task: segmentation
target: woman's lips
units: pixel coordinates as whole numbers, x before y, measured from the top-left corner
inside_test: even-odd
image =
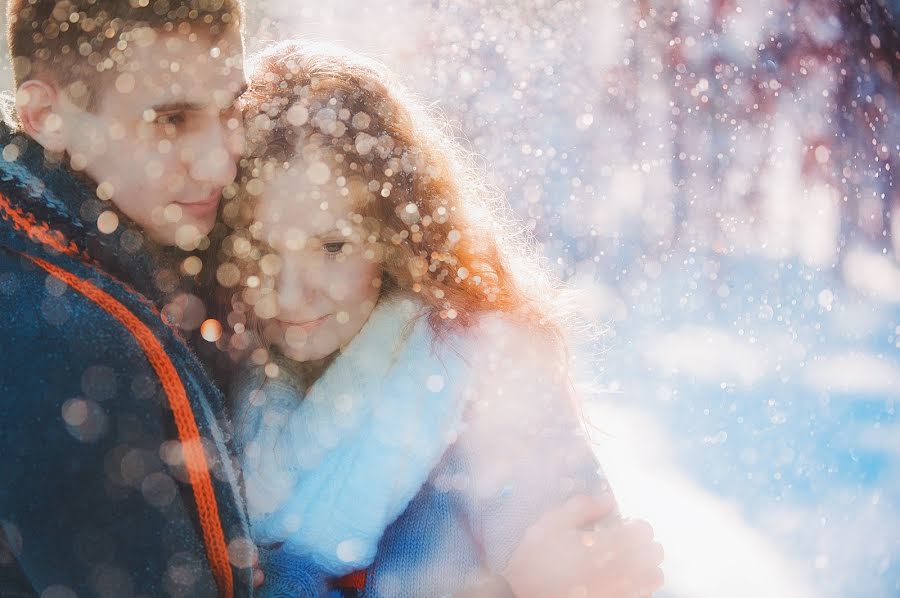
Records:
[[[302,330],[309,333],[323,323],[330,315],[326,315],[319,318],[302,322],[298,322],[287,320],[280,320],[282,324],[288,327]]]

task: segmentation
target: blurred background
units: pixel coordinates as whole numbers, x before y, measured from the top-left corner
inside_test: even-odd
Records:
[[[410,87],[447,116],[538,242],[551,267],[579,292],[588,314],[607,328],[598,380],[604,389],[587,399],[597,450],[626,514],[650,519],[667,550],[665,597],[900,597],[900,424],[895,413],[900,387],[900,189],[892,183],[900,164],[900,12],[899,0],[466,0],[347,0],[327,3],[296,0],[247,0],[249,48],[294,35],[342,44],[375,56],[401,74]],[[10,86],[9,64],[1,65],[4,89]]]

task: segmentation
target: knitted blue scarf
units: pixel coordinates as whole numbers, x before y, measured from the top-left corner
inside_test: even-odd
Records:
[[[267,380],[258,369],[248,372],[238,384],[234,398],[236,438],[243,471],[252,536],[259,545],[283,542],[285,551],[308,558],[331,575],[339,576],[371,565],[384,530],[406,509],[459,431],[464,402],[458,381],[461,358],[435,342],[419,303],[407,297],[383,298],[359,333],[303,397],[287,363],[276,378]]]

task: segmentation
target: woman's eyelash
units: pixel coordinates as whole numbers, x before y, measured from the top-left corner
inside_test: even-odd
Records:
[[[341,241],[336,242],[325,242],[322,246],[326,253],[330,255],[336,255],[341,253],[346,243],[347,242]]]

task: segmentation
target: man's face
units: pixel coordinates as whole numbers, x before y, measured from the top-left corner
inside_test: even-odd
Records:
[[[215,42],[202,35],[191,41],[187,36],[147,30],[127,45],[126,66],[102,79],[106,88],[95,91],[98,105],[91,111],[82,110],[63,93],[61,116],[64,121],[67,150],[73,169],[82,170],[98,184],[97,195],[102,199],[108,199],[158,243],[193,249],[199,239],[213,228],[223,188],[234,180],[244,132],[236,100],[246,86],[242,42],[238,33],[227,34]]]

